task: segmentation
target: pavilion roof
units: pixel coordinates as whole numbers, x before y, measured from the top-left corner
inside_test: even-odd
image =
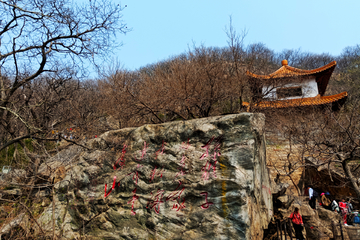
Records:
[[[288,66],[287,60],[282,60],[282,67],[276,71],[270,74],[266,75],[260,75],[252,73],[248,71],[245,73],[252,79],[259,80],[264,83],[269,82],[280,79],[286,79],[287,81],[291,81],[291,79],[301,78],[302,79],[307,79],[314,76],[318,85],[319,93],[322,97],[324,95],[328,83],[332,73],[336,66],[336,61],[331,62],[328,64],[319,68],[308,70],[299,69],[294,67]]]

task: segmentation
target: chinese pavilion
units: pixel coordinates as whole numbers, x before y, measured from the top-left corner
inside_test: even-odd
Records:
[[[253,94],[253,102],[251,107],[257,109],[281,108],[296,107],[314,106],[331,105],[333,109],[336,109],[344,103],[347,97],[347,92],[343,92],[335,95],[328,96],[324,96],[329,80],[336,65],[336,60],[322,67],[311,70],[304,70],[289,66],[287,60],[282,60],[282,67],[276,71],[268,75],[258,75],[248,71],[247,73]],[[250,108],[250,103],[243,103],[244,106]]]

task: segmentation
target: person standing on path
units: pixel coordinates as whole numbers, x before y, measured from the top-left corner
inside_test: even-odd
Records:
[[[296,239],[303,240],[304,240],[303,233],[302,235],[303,225],[303,221],[301,216],[299,212],[299,208],[295,207],[295,209],[293,213],[291,213],[290,218],[293,224],[293,225],[295,231],[295,235]]]
[[[352,199],[348,198],[347,205],[348,213],[354,212],[353,211],[354,209],[352,203],[351,204],[351,200]]]
[[[341,208],[341,212],[343,219],[345,227],[346,226],[348,226],[347,221],[347,215],[348,211],[347,202],[346,204],[345,199],[341,199],[343,200],[339,203],[340,210]]]
[[[330,199],[327,198],[325,194],[326,193],[321,193],[321,200],[322,206],[326,209],[330,210],[331,209],[330,205],[331,203]]]
[[[338,204],[335,199],[332,199],[331,208],[331,210],[336,212],[339,213],[340,211],[339,205]]]
[[[309,200],[309,204],[312,209],[315,209],[316,201],[316,197],[314,195],[314,190],[309,186],[308,185]]]

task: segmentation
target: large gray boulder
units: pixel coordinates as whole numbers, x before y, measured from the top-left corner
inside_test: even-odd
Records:
[[[263,232],[272,218],[272,202],[271,187],[265,160],[264,115],[245,113],[185,121],[181,121],[110,131],[87,143],[87,148],[80,153],[76,147],[76,153],[66,155],[74,157],[65,159],[65,173],[55,185],[54,210],[51,203],[38,220],[44,231],[52,233],[52,221],[55,220],[56,235],[65,239],[78,238],[85,235],[89,239],[263,239]],[[60,167],[54,162],[50,165]]]

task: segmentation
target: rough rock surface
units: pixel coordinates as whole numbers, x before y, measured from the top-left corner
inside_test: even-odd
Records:
[[[62,166],[59,174],[50,176],[58,181],[55,186],[55,217],[51,203],[38,220],[43,230],[51,233],[53,219],[55,220],[56,234],[65,239],[77,238],[86,235],[87,239],[263,239],[263,229],[267,228],[272,216],[272,200],[269,176],[265,165],[264,114],[238,114],[153,125],[110,131],[87,143],[87,149],[79,151],[79,146],[70,148],[52,159],[39,169],[48,176]]]

